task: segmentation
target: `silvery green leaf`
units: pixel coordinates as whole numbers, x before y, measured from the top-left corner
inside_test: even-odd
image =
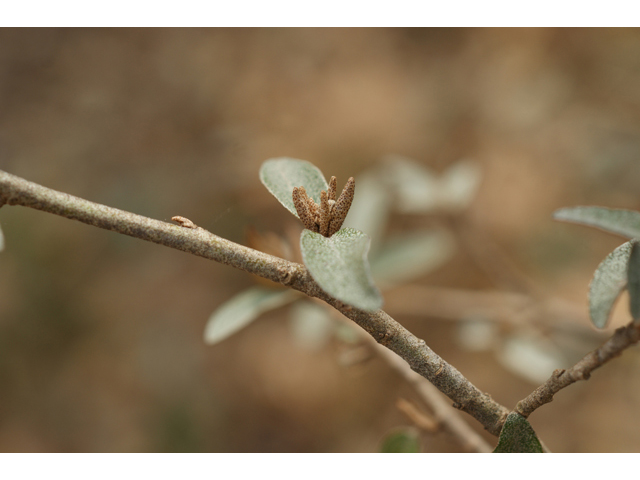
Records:
[[[515,412],[511,412],[507,418],[500,434],[499,441],[493,453],[543,453],[543,448],[535,432],[527,420],[521,415]]]
[[[5,244],[4,237],[1,227],[0,229],[0,251],[3,251],[4,249]]]
[[[554,212],[553,217],[558,220],[576,223],[594,227],[629,238],[640,238],[640,212],[628,210],[589,206],[580,206],[576,207],[564,208]]]
[[[630,312],[634,320],[640,319],[640,244],[635,240],[630,243],[632,244],[630,256],[628,262],[628,273],[627,277],[628,281],[628,289],[630,300]]]
[[[292,290],[275,290],[258,287],[253,287],[235,296],[222,305],[211,315],[205,328],[204,339],[207,344],[214,344],[220,342],[246,326],[265,312],[282,306],[295,300],[296,296]]]
[[[415,428],[407,427],[401,427],[390,432],[384,437],[381,448],[381,453],[418,453],[420,450],[420,438],[418,433]]]
[[[566,364],[565,359],[558,347],[545,339],[527,334],[522,333],[509,336],[504,342],[498,354],[498,359],[505,368],[525,379],[530,381],[535,384],[542,383],[548,379],[551,373],[556,369],[560,368]]]
[[[357,194],[354,198],[344,224],[344,228],[348,227],[356,229],[367,233],[372,240],[371,252],[376,251],[380,246],[383,231],[386,225],[391,204],[391,193],[385,184],[380,180],[379,176],[372,172],[368,172],[363,175],[356,177],[356,182]]]
[[[627,242],[617,248],[602,261],[596,270],[590,285],[589,296],[589,306],[591,321],[598,328],[604,328],[606,325],[615,302],[627,285],[627,267],[631,251],[631,242]]]
[[[325,346],[327,342],[330,338],[334,328],[334,323],[331,318],[327,308],[310,301],[300,301],[293,304],[290,310],[291,329],[294,337],[298,344],[309,350],[318,350]]]
[[[442,211],[458,211],[464,209],[470,204],[478,190],[481,178],[480,167],[475,163],[468,160],[463,160],[454,164],[440,176],[417,162],[405,157],[395,155],[389,157],[383,169],[384,177],[397,199],[398,209],[405,213],[428,213],[435,210]]]
[[[452,258],[455,247],[455,242],[452,236],[445,231],[437,230],[431,230],[415,233],[386,242],[371,259],[371,269],[373,277],[381,284],[391,285],[405,282],[426,274],[438,268]]]
[[[481,317],[467,318],[457,323],[457,340],[461,347],[466,350],[476,352],[487,351],[493,349],[499,340],[500,334],[500,329],[497,322],[484,319]]]
[[[439,206],[439,180],[433,172],[412,159],[394,154],[388,158],[383,170],[385,180],[396,197],[398,210],[404,213],[428,213]]]
[[[293,202],[292,195],[294,187],[298,187],[303,186],[308,194],[316,203],[320,204],[320,192],[328,189],[328,185],[321,171],[311,163],[306,161],[283,157],[266,160],[260,168],[259,176],[261,181],[270,192],[275,196],[277,200],[289,210],[294,215],[298,216]]]
[[[314,279],[324,291],[341,301],[359,309],[373,312],[382,306],[382,298],[372,279],[367,259],[370,241],[367,235],[355,229],[347,228],[339,231],[329,238],[305,229],[301,236],[301,251],[304,263]]]

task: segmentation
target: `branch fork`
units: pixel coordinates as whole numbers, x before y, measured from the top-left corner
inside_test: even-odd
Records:
[[[369,312],[352,308],[321,290],[304,265],[294,263],[239,245],[208,232],[184,217],[172,218],[180,225],[170,224],[95,203],[53,190],[0,171],[0,205],[19,205],[58,215],[90,225],[166,246],[232,266],[284,285],[324,301],[365,330],[372,340],[388,348],[381,350],[402,364],[405,371],[413,371],[431,383],[419,382],[426,388],[432,386],[454,401],[454,406],[474,417],[493,435],[499,435],[509,410],[478,389],[456,369],[430,349],[423,340],[417,338],[383,311]],[[640,322],[633,321],[626,326],[619,328],[610,339],[571,368],[555,371],[549,380],[516,405],[515,411],[526,418],[536,409],[552,400],[555,393],[575,382],[588,379],[593,371],[620,354],[627,348],[640,342]],[[332,177],[327,192],[321,192],[320,206],[308,197],[303,187],[294,188],[293,197],[298,213],[306,228],[329,237],[340,229],[352,202],[355,184],[351,177],[340,196],[336,201],[336,178]]]

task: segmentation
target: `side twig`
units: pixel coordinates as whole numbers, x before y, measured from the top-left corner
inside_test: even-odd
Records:
[[[330,296],[320,289],[304,266],[275,257],[221,238],[201,228],[188,228],[152,219],[95,203],[41,186],[0,170],[0,205],[20,205],[51,213],[94,226],[173,248],[238,268],[297,290],[324,301],[355,322],[378,342],[405,360],[413,370],[430,381],[434,386],[452,400],[455,407],[473,416],[492,434],[499,435],[509,411],[477,388],[456,369],[430,349],[423,340],[417,338],[382,310],[367,312],[353,308]]]
[[[580,380],[589,380],[592,371],[598,368],[608,361],[618,356],[628,347],[640,341],[640,324],[632,322],[626,326],[618,328],[610,339],[605,342],[602,346],[588,354],[576,364],[567,370],[561,369],[555,370],[549,379],[516,405],[515,411],[526,417],[543,405],[552,401],[555,394],[562,389]]]
[[[441,426],[440,423],[430,416],[423,412],[415,405],[411,402],[403,398],[399,398],[396,402],[396,408],[404,414],[408,418],[421,430],[430,434],[434,434],[441,430]]]
[[[393,355],[388,349],[383,348],[378,345],[376,350],[387,362],[396,371],[412,386],[423,401],[433,410],[437,422],[467,450],[473,452],[485,453],[493,451],[488,443],[465,422],[456,411],[451,409],[448,403],[434,386],[408,367],[397,355]]]

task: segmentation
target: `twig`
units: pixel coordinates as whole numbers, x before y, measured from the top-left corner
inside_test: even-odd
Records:
[[[226,240],[200,228],[186,228],[152,219],[95,203],[41,186],[4,172],[0,171],[0,204],[20,205],[51,213],[98,227],[170,247],[238,268],[297,290],[324,301],[358,324],[378,342],[397,354],[408,363],[413,370],[427,379],[454,402],[454,406],[473,416],[492,434],[498,435],[509,411],[477,388],[456,369],[445,361],[429,348],[423,340],[417,338],[383,311],[369,312],[356,309],[330,296],[320,289],[304,266],[278,258]]]
[[[396,408],[406,415],[417,427],[426,432],[431,433],[437,433],[440,429],[440,423],[428,415],[423,412],[415,405],[411,402],[403,398],[399,398],[396,402]]]
[[[375,345],[377,351],[387,362],[396,371],[413,387],[420,397],[434,412],[437,422],[447,431],[455,437],[466,450],[474,452],[485,453],[493,450],[484,439],[477,433],[452,409],[447,401],[443,398],[441,393],[430,383],[407,367],[407,364],[387,349]]]
[[[598,368],[608,361],[618,356],[628,347],[640,341],[640,324],[632,322],[626,326],[618,328],[610,339],[605,342],[602,346],[588,354],[576,364],[567,370],[561,369],[555,370],[549,379],[516,405],[515,411],[527,418],[532,412],[543,405],[552,401],[555,394],[567,386],[580,380],[589,380],[592,371]]]

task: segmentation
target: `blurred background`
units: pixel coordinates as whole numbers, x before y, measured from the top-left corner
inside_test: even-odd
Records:
[[[383,239],[429,229],[447,236],[434,251],[431,266],[384,290],[385,310],[501,404],[512,408],[556,368],[568,367],[611,335],[612,328],[598,333],[589,323],[586,304],[589,281],[600,260],[625,240],[593,229],[554,222],[550,216],[556,208],[584,204],[640,209],[640,31],[631,29],[292,29],[0,29],[0,168],[40,184],[93,201],[165,221],[178,214],[229,240],[296,258],[295,245],[302,227],[261,185],[257,173],[264,159],[285,156],[309,160],[342,186],[349,176],[385,176],[384,172],[405,172],[404,183],[420,178],[440,192],[437,202],[405,199],[402,180],[390,189],[386,220],[372,236],[372,250],[385,244]],[[266,312],[246,328],[216,345],[206,345],[202,337],[210,314],[242,291],[262,285],[256,277],[214,262],[26,208],[5,206],[0,213],[6,246],[0,257],[0,451],[378,452],[386,432],[413,423],[396,404],[402,398],[430,416],[430,410],[394,370],[351,331],[304,343],[291,318],[296,303]],[[567,388],[529,419],[552,452],[627,452],[640,450],[640,354],[633,347],[585,381]],[[422,451],[465,451],[447,432],[421,432]],[[443,202],[452,183],[462,159],[467,173],[462,202]],[[620,301],[610,327],[628,322],[627,307]],[[466,415],[469,424],[494,445],[497,441]]]

